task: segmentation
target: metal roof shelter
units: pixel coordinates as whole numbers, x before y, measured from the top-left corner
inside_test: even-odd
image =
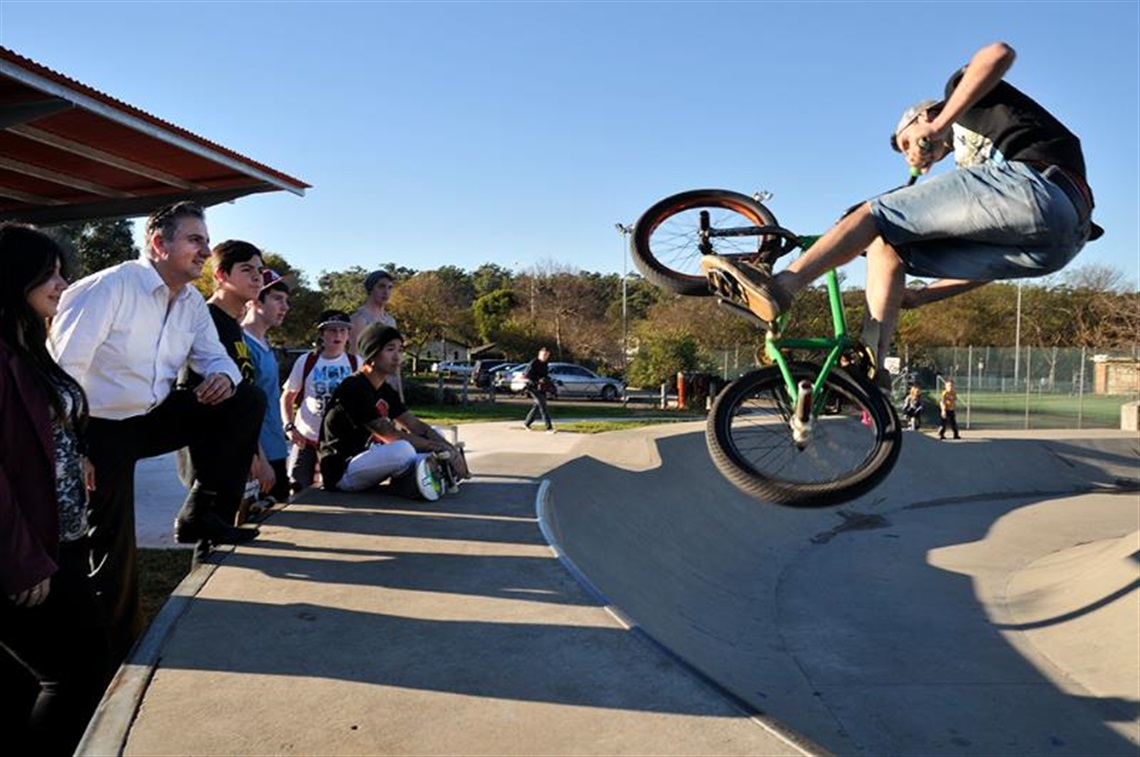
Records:
[[[255,193],[285,190],[301,196],[309,185],[198,136],[0,47],[0,219],[42,224],[85,219],[141,216],[167,203],[188,199],[209,206]]]

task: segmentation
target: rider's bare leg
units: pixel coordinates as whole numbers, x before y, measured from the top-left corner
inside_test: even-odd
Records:
[[[870,211],[870,205],[865,203],[842,219],[810,247],[807,251],[774,277],[775,284],[788,295],[795,295],[829,270],[843,265],[862,254],[880,235]]]
[[[879,237],[866,248],[867,272],[865,291],[867,310],[863,328],[863,342],[873,349],[878,363],[876,369],[881,369],[889,350],[905,288],[905,267],[893,247]]]
[[[988,280],[975,281],[956,279],[940,279],[923,288],[916,290],[905,290],[901,305],[901,309],[911,309],[952,297],[988,284]]]

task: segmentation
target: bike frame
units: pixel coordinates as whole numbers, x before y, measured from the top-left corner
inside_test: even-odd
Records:
[[[795,349],[826,353],[821,369],[812,386],[813,414],[817,414],[821,408],[817,404],[823,402],[821,390],[830,373],[845,351],[857,346],[857,342],[849,336],[837,273],[834,269],[827,272],[824,277],[830,306],[833,336],[812,338],[787,338],[780,336],[790,317],[790,312],[779,315],[776,329],[769,328],[765,340],[765,353],[779,369],[784,380],[789,400],[794,406],[800,393],[799,388],[793,378],[785,351]],[[793,239],[805,252],[819,237],[799,237],[788,230],[780,227],[747,227],[723,229],[713,229],[708,226],[708,215],[704,212],[702,219],[702,230],[706,238],[775,235],[784,239]]]
[[[784,380],[789,398],[794,405],[799,394],[799,388],[792,377],[785,351],[795,349],[808,350],[826,353],[826,357],[812,387],[813,415],[821,409],[816,404],[822,401],[820,389],[844,352],[858,345],[857,341],[849,336],[836,272],[833,268],[824,275],[832,319],[834,337],[792,339],[779,336],[789,320],[789,313],[781,314],[777,320],[777,328],[767,330],[765,341],[765,353],[779,369]],[[729,237],[773,234],[786,240],[795,240],[795,244],[805,251],[820,238],[810,236],[800,237],[782,227],[747,227],[731,229],[712,229],[708,227],[709,218],[707,212],[702,212],[702,230],[710,237]],[[913,185],[921,175],[917,169],[912,169],[908,181],[890,192]],[[845,217],[862,204],[858,203],[849,208],[841,217]],[[702,247],[702,252],[713,252],[710,245],[707,250]],[[770,257],[767,263],[772,264],[776,258]]]
[[[777,319],[778,328],[768,330],[765,340],[765,353],[779,369],[784,380],[789,399],[794,403],[798,394],[798,387],[792,376],[785,351],[796,349],[827,353],[820,370],[812,386],[813,414],[817,414],[820,408],[814,405],[822,401],[822,386],[844,352],[856,346],[857,342],[849,336],[839,286],[838,275],[834,269],[825,274],[825,282],[828,294],[834,336],[811,338],[787,338],[779,336],[790,317],[786,312]]]

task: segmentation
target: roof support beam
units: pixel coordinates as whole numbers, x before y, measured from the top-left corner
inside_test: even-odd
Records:
[[[12,126],[8,131],[31,140],[107,165],[175,187],[187,190],[197,190],[207,188],[202,185],[187,181],[177,176],[57,135],[32,126]]]
[[[0,196],[33,205],[52,206],[59,206],[67,204],[63,201],[31,194],[12,189],[0,187]]]
[[[109,188],[55,171],[1,156],[0,157],[0,168],[47,181],[81,190],[105,197],[125,198],[134,196],[133,194]]]

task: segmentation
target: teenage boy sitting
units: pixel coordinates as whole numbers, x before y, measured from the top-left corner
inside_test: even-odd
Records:
[[[431,427],[408,410],[386,379],[398,373],[402,358],[403,338],[395,328],[377,323],[365,327],[357,340],[362,366],[338,386],[326,411],[319,450],[320,468],[323,488],[354,492],[369,489],[389,479],[396,492],[406,496],[419,496],[430,501],[437,500],[446,485],[441,478],[455,482],[471,477],[461,450],[450,444]]]
[[[357,368],[357,356],[346,352],[350,331],[350,316],[340,311],[331,310],[322,313],[317,325],[318,333],[317,348],[297,359],[285,384],[281,402],[281,412],[285,432],[293,446],[289,454],[288,465],[291,488],[294,493],[313,485],[317,458],[317,446],[322,420],[327,405],[336,387]]]

